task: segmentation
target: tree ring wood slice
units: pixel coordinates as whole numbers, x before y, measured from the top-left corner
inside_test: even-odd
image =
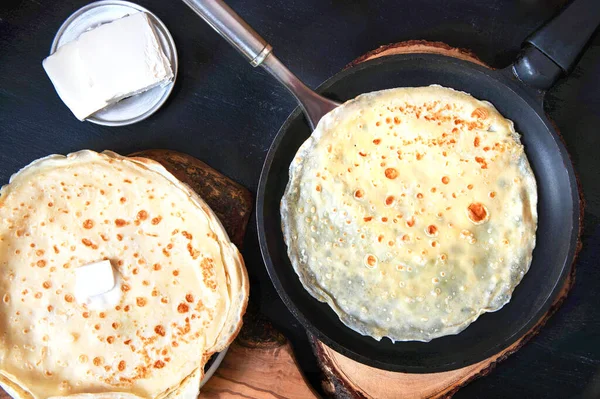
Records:
[[[424,374],[399,373],[382,370],[359,363],[340,354],[310,335],[314,351],[324,375],[322,382],[323,388],[331,397],[344,398],[390,398],[399,399],[404,398],[435,399],[450,398],[462,387],[475,379],[489,374],[497,364],[518,350],[532,337],[537,334],[564,301],[575,280],[575,261],[559,295],[547,313],[527,334],[508,348],[485,360],[467,367],[447,372]],[[382,46],[356,59],[347,65],[346,69],[363,62],[382,57],[399,54],[418,53],[438,54],[458,58],[491,68],[469,50],[454,48],[442,42],[430,42],[419,39]],[[583,200],[581,186],[579,186],[581,205],[580,221],[583,221]],[[579,240],[577,254],[582,246]],[[580,223],[580,237],[583,223]]]

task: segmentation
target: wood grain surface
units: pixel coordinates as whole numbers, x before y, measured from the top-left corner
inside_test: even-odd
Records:
[[[330,396],[348,398],[396,398],[439,399],[452,397],[461,387],[476,379],[489,374],[499,363],[518,350],[532,337],[537,334],[564,301],[574,282],[575,276],[575,265],[573,264],[570,274],[552,307],[538,323],[523,337],[509,347],[488,359],[464,368],[447,372],[427,374],[413,374],[389,372],[361,364],[340,354],[311,336],[312,343],[320,365],[324,373],[323,388]],[[349,64],[347,68],[372,59],[396,54],[417,53],[431,53],[455,57],[489,67],[478,58],[470,50],[453,48],[442,42],[417,41],[413,40],[380,47],[358,58]],[[583,200],[580,218],[583,219]]]

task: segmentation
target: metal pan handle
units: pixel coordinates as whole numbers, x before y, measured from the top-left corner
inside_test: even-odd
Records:
[[[548,90],[561,75],[568,74],[575,64],[583,50],[600,23],[600,0],[575,0],[558,15],[540,29],[528,37],[525,41],[525,47],[512,67],[513,73],[523,82],[539,90]]]
[[[259,66],[272,51],[272,47],[234,11],[225,3],[220,0],[183,0],[187,5],[201,17],[216,31],[249,60],[252,66]]]

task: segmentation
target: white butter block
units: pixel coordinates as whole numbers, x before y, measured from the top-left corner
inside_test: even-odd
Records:
[[[161,46],[147,14],[140,12],[114,21],[82,34],[79,38],[62,46],[53,54],[43,61],[43,66],[61,99],[70,109],[78,119],[83,120],[97,111],[124,98],[137,94],[173,80],[173,73],[170,63]]]
[[[90,298],[107,293],[113,289],[115,285],[115,276],[110,261],[104,260],[82,266],[75,269],[75,287],[74,291],[75,297],[78,303],[87,303]]]

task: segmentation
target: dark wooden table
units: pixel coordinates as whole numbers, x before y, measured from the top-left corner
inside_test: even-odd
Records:
[[[295,104],[290,95],[260,69],[254,70],[224,41],[182,3],[176,0],[139,0],[140,4],[157,14],[170,29],[178,48],[180,69],[175,89],[166,105],[150,119],[128,127],[114,128],[78,122],[59,99],[41,66],[42,59],[47,56],[53,36],[63,21],[74,11],[89,2],[85,0],[0,0],[0,183],[6,183],[11,174],[34,159],[53,153],[66,153],[84,148],[99,150],[109,149],[125,154],[148,148],[168,148],[186,152],[201,159],[255,192],[262,163],[272,139]],[[230,4],[273,45],[278,56],[310,86],[316,86],[360,55],[382,44],[412,39],[441,40],[453,46],[471,48],[487,63],[496,67],[506,66],[514,59],[524,38],[560,8],[562,0],[423,0],[419,1],[331,0],[229,0]],[[473,383],[459,392],[456,398],[555,398],[600,397],[600,36],[596,36],[570,77],[562,80],[548,93],[546,109],[561,130],[581,179],[587,204],[584,223],[583,248],[578,259],[576,284],[564,305],[537,337],[488,376]],[[274,324],[292,340],[304,371],[313,383],[318,382],[318,372],[301,326],[289,313],[274,290],[263,265],[258,247],[255,222],[251,220],[244,253],[252,281],[252,297]]]

